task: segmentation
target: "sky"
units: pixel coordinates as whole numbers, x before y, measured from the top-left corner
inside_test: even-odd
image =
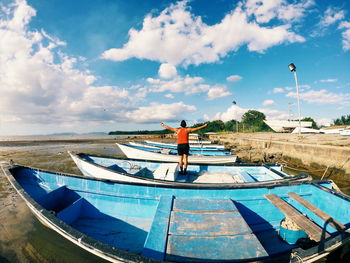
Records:
[[[299,119],[295,75],[287,68],[290,63],[295,63],[298,85],[301,117],[311,117],[320,125],[330,124],[335,119],[350,113],[350,1],[331,0],[203,0],[174,1],[166,0],[93,0],[0,0],[0,135],[32,135],[71,132],[82,133],[121,130],[146,130],[161,129],[160,122],[177,127],[183,118],[190,125],[200,122],[216,120],[228,121],[234,119],[240,121],[243,114],[249,110],[257,110],[264,113],[268,120]]]

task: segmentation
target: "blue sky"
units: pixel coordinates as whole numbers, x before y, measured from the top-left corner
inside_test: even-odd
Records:
[[[182,118],[192,123],[219,119],[226,121],[240,118],[249,109],[260,110],[271,120],[298,118],[296,91],[294,77],[287,67],[292,61],[296,66],[300,92],[301,116],[314,118],[319,124],[326,124],[341,116],[350,114],[350,1],[332,1],[310,0],[292,1],[286,0],[264,1],[252,0],[241,1],[213,0],[173,1],[149,0],[97,0],[93,1],[77,0],[19,0],[15,1],[1,0],[0,8],[0,135],[16,135],[98,131],[160,129],[160,120],[176,127]]]

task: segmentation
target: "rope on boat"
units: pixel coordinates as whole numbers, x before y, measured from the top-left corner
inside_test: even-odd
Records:
[[[297,262],[302,262],[300,263],[304,262],[302,258],[299,256],[297,252],[292,252],[291,255],[290,259],[290,263],[293,262],[292,259],[295,258],[297,259]]]
[[[300,172],[317,172],[324,171],[324,169],[310,170],[300,169],[294,168],[290,166],[287,164],[287,166],[284,166],[288,169],[289,169]]]

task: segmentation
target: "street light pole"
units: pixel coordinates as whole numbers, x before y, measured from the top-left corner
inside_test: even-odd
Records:
[[[290,71],[294,73],[295,83],[296,83],[297,99],[298,110],[299,122],[299,137],[301,133],[301,114],[300,110],[299,93],[298,81],[297,79],[296,66],[292,63],[288,65],[288,67],[290,70]]]

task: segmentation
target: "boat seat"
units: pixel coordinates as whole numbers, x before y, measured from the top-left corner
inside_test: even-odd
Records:
[[[166,180],[173,181],[175,180],[175,175],[177,171],[179,166],[178,163],[161,163],[157,169],[153,172],[153,177],[156,179]]]
[[[239,170],[238,172],[239,176],[241,176],[243,178],[244,182],[249,183],[253,182],[257,182],[258,181],[247,172],[243,170]]]
[[[169,224],[166,256],[165,260],[172,262],[212,262],[223,261],[238,262],[248,258],[252,260],[269,255],[257,237],[252,231],[234,203],[231,199],[217,199],[175,198]]]
[[[292,192],[287,194],[294,199],[299,203],[303,205],[303,206],[307,208],[326,222],[330,222],[328,223],[335,229],[339,231],[344,231],[348,228],[347,227],[343,225],[343,224],[326,213],[320,209],[303,198],[295,193]]]
[[[149,232],[148,233],[141,255],[146,257],[155,259],[159,260],[163,260],[165,256],[169,223],[173,201],[173,196],[161,196],[159,201],[155,215]]]
[[[308,234],[309,238],[317,242],[319,242],[330,237],[330,235],[325,231],[327,230],[323,229],[304,215],[288,203],[275,194],[267,194],[266,193],[265,198],[269,201],[277,208],[287,217],[291,220]]]
[[[71,190],[64,185],[42,196],[38,199],[36,201],[42,206],[46,209],[55,213],[57,213],[69,206],[82,197],[74,191]]]
[[[162,149],[161,152],[163,154],[170,154],[171,150],[172,149]]]

